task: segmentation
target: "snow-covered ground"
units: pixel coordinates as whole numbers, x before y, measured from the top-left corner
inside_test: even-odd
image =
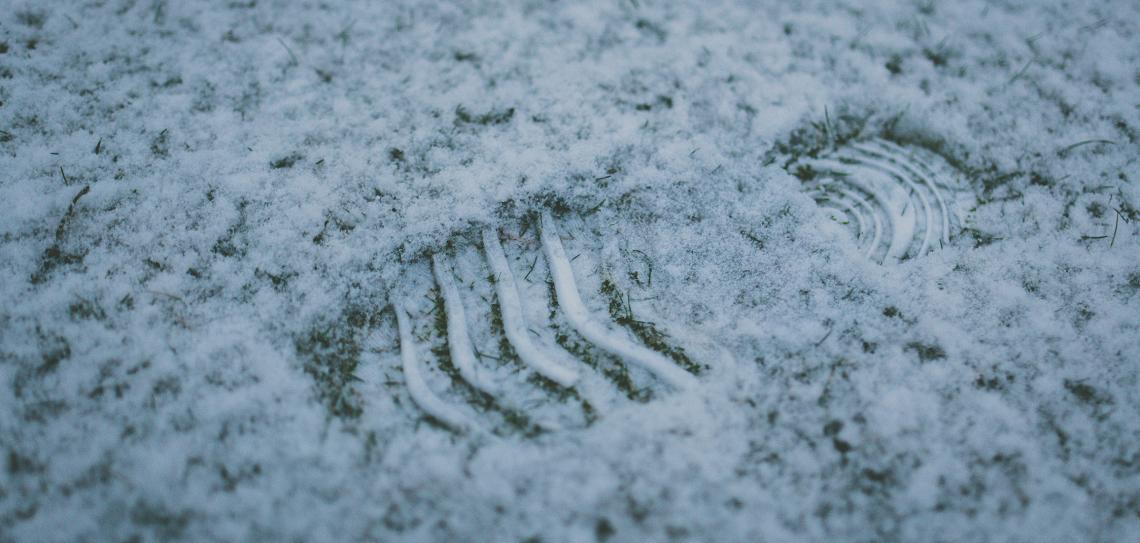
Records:
[[[45,2],[3,0],[0,21],[0,466],[0,541],[156,540],[849,541],[1137,541],[1140,527],[1140,3],[1116,2],[691,2],[499,3],[101,0]],[[579,378],[571,390],[535,375],[510,345],[483,235],[499,236],[534,349]],[[572,304],[553,283],[550,237],[556,230],[589,318],[609,335],[601,340],[577,331]],[[415,359],[429,393],[471,425],[462,433],[426,416],[405,383],[407,359]],[[609,339],[698,373],[694,386],[606,354]],[[895,178],[849,157],[875,144],[898,150]],[[458,329],[433,276],[432,256],[467,316]],[[466,369],[454,348],[457,329],[470,334],[475,366]],[[945,176],[943,189],[905,189],[922,171]],[[402,354],[394,307],[407,310],[411,351]],[[894,237],[871,243],[872,224]]]

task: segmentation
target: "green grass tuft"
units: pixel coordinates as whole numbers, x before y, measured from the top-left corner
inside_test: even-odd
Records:
[[[927,362],[946,358],[946,354],[942,347],[936,344],[929,344],[916,341],[907,344],[905,349],[915,351],[921,362]]]
[[[636,336],[648,347],[668,357],[688,372],[699,375],[705,368],[691,359],[682,347],[670,345],[667,341],[668,335],[658,329],[654,323],[636,319],[633,314],[631,306],[612,281],[607,278],[602,283],[600,291],[602,295],[608,299],[608,308],[611,318],[616,322],[629,330]]]
[[[361,400],[352,383],[360,380],[355,374],[362,350],[361,343],[367,332],[378,324],[380,318],[376,312],[350,305],[339,315],[332,319],[320,319],[295,341],[295,349],[304,362],[303,370],[314,379],[317,396],[332,416],[344,419],[356,419],[362,414]]]

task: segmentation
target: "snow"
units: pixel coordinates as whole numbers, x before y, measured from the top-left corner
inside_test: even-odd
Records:
[[[12,2],[0,14],[0,299],[0,540],[429,540],[628,541],[661,540],[804,541],[1128,541],[1140,533],[1140,252],[1137,124],[1140,8],[1135,2],[795,2],[468,2]],[[870,260],[854,226],[818,204],[790,164],[876,141],[891,142],[933,167],[958,173],[968,195],[945,244],[893,263]],[[656,358],[699,370],[694,388],[679,391],[578,336],[555,295],[541,237],[544,211],[555,224],[585,311],[624,343],[654,344]],[[544,380],[509,356],[481,234],[498,231],[534,347],[580,375],[573,390]],[[449,370],[446,317],[430,262],[441,254],[463,306],[477,370],[496,394],[486,398]],[[490,431],[461,434],[427,419],[405,382],[394,302],[406,308],[424,385],[444,407]]]

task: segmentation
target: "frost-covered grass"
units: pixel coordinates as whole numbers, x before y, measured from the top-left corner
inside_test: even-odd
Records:
[[[0,15],[0,328],[0,540],[441,540],[483,535],[493,540],[1124,541],[1140,532],[1140,189],[1137,185],[1140,9],[1135,2],[787,2],[460,3],[112,0],[8,3]],[[896,263],[872,262],[846,222],[813,201],[809,172],[790,168],[875,139],[936,155],[963,178],[972,201],[947,244]],[[604,327],[699,376],[691,390],[678,390],[579,334],[556,293],[538,218],[546,211],[554,221],[585,310]],[[531,342],[554,363],[580,372],[573,389],[542,377],[511,348],[481,237],[486,228],[499,233]],[[406,386],[393,301],[402,301],[425,387],[487,432],[455,433],[420,409]],[[430,264],[445,259],[465,313],[474,362],[493,393],[471,388],[450,356],[445,305]]]

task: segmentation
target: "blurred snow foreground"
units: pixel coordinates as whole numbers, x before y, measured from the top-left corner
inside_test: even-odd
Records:
[[[1128,541],[1140,533],[1140,192],[1139,186],[1140,5],[964,2],[665,3],[167,2],[16,2],[0,11],[0,262],[0,541],[155,540],[449,540],[582,541]]]

